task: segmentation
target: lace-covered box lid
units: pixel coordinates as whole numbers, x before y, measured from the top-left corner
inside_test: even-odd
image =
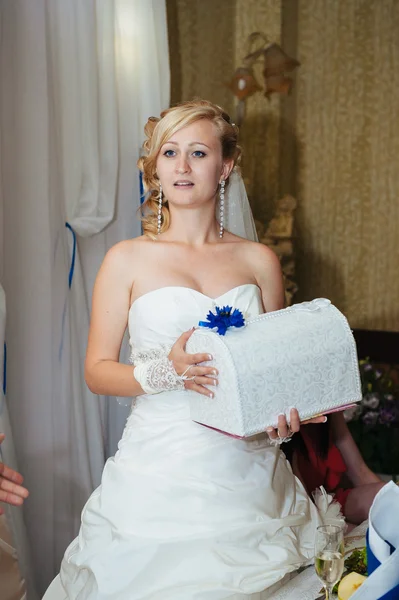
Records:
[[[260,316],[250,320],[240,329],[230,328],[224,337],[207,328],[199,328],[191,336],[186,347],[188,353],[210,353],[214,358],[208,365],[214,365],[219,370],[219,385],[212,389],[215,393],[214,399],[192,392],[188,392],[191,417],[194,421],[239,437],[248,437],[264,431],[269,426],[276,426],[278,415],[284,413],[288,417],[291,406],[298,409],[301,420],[342,409],[346,406],[360,401],[362,397],[356,345],[346,318],[329,300],[321,298]]]

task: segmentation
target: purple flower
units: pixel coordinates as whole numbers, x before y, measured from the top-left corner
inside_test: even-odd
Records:
[[[385,424],[386,425],[394,423],[398,418],[398,412],[395,408],[391,407],[387,408],[384,408],[380,411],[379,420],[381,424]]]
[[[367,363],[363,365],[363,369],[366,373],[367,372],[372,370],[372,365],[368,363]]]
[[[210,311],[207,316],[207,321],[200,321],[198,326],[207,327],[211,329],[216,328],[219,335],[224,335],[229,327],[242,327],[245,325],[245,321],[242,312],[229,306],[220,307],[216,306],[216,315]]]
[[[378,420],[379,414],[377,411],[370,411],[362,415],[362,420],[365,425],[374,425],[376,424]]]

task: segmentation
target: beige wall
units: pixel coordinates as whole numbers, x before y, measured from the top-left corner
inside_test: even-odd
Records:
[[[248,35],[255,31],[266,31],[275,40],[279,41],[281,28],[281,0],[182,0],[167,0],[169,35],[171,55],[172,86],[171,103],[199,96],[220,104],[235,118],[235,100],[227,85],[247,51],[246,42]],[[269,102],[259,93],[248,100],[246,118],[241,130],[241,143],[244,149],[242,165],[252,206],[257,217],[264,221],[269,219],[273,212],[273,205],[278,193],[278,168],[279,126],[280,98],[272,98]]]
[[[326,295],[336,300],[354,327],[399,330],[399,10],[399,0],[301,0],[298,15],[298,57],[303,65],[297,79],[296,133],[299,146],[297,171],[299,208],[298,212],[300,285],[308,296]]]
[[[234,7],[235,1],[201,0],[167,0],[167,6],[169,38],[171,69],[171,100],[172,104],[199,96],[222,105],[230,112],[233,108],[233,98],[225,84],[235,68],[235,57],[234,53],[235,43],[235,20]]]
[[[265,221],[270,218],[276,197],[289,191],[298,198],[297,231],[299,299],[328,296],[347,314],[352,327],[399,331],[399,0],[208,0],[167,0],[171,51],[173,102],[196,96],[206,97],[223,105],[234,115],[234,101],[224,83],[228,81],[246,51],[245,41],[248,34],[257,30],[265,33],[303,63],[297,73],[294,94],[288,98],[274,97],[269,103],[260,92],[248,101],[246,118],[241,133],[244,156],[243,169],[255,215]]]

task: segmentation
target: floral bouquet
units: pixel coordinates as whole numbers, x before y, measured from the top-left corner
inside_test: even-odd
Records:
[[[399,475],[399,389],[398,380],[399,370],[392,367],[381,369],[367,359],[359,361],[359,367],[361,376],[363,399],[358,405],[345,411],[344,415],[353,436],[360,450],[365,461],[374,472],[381,474]]]

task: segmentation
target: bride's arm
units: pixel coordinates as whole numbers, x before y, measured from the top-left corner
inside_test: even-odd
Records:
[[[135,276],[134,257],[137,253],[133,251],[135,242],[131,240],[115,245],[107,254],[96,278],[93,294],[91,318],[85,364],[85,380],[90,390],[95,394],[125,397],[141,396],[145,392],[134,376],[135,370],[133,366],[119,363],[119,357],[123,336],[127,325],[132,288]],[[188,371],[191,377],[184,381],[184,386],[208,397],[214,394],[205,386],[216,384],[218,374],[213,367],[204,366],[200,364],[210,359],[208,354],[189,354],[185,352],[185,345],[193,330],[189,330],[179,337],[169,353],[167,367],[177,378]],[[154,392],[154,387],[146,392]],[[159,368],[165,368],[164,362]]]
[[[250,245],[251,255],[250,259],[254,270],[254,275],[258,285],[261,289],[263,305],[265,312],[270,312],[284,308],[285,304],[285,297],[284,284],[280,261],[273,251],[263,244],[254,243]]]
[[[123,337],[127,324],[132,282],[131,241],[120,243],[110,249],[105,257],[97,276],[93,292],[91,318],[85,364],[85,380],[90,390],[96,394],[126,397],[142,394],[143,390],[134,377],[132,366],[119,363],[119,355]]]

